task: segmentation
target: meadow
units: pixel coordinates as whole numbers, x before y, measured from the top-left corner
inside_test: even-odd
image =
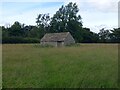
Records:
[[[3,84],[3,88],[115,88],[119,86],[117,86],[118,70],[118,45],[116,44],[81,44],[73,46],[61,47],[60,48],[54,47],[42,47],[38,44],[3,44],[2,47],[2,59],[3,81],[2,86]]]

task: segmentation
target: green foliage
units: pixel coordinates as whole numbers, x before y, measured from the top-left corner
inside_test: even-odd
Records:
[[[34,37],[39,38],[39,29],[37,27],[33,27],[28,33],[28,37],[34,38],[36,38]]]
[[[78,15],[77,14],[79,10],[76,4],[77,3],[72,3],[71,1],[68,5],[64,6],[61,7],[52,18],[51,22],[50,23],[50,32],[70,32],[74,38],[75,38],[76,42],[80,42],[82,38],[80,34],[80,29],[82,32],[82,24],[81,17],[82,16]]]
[[[39,43],[40,41],[40,37],[41,39],[44,35],[43,31],[41,30],[42,29],[35,26],[24,26],[18,22],[15,22],[11,27],[7,28],[6,29],[3,25],[2,28],[2,43]]]
[[[37,27],[42,31],[39,33],[43,34],[40,36],[42,36],[49,31],[49,26],[50,18],[49,14],[39,14],[37,18],[36,19]]]
[[[44,26],[42,27],[47,27],[49,24],[48,23],[50,19],[50,18],[49,14],[39,14],[37,18],[36,19],[37,21],[36,22],[39,27]]]
[[[99,36],[99,42],[106,43],[106,42],[109,43],[120,43],[120,28],[115,28],[112,30],[105,30],[103,27],[98,34]]]
[[[109,30],[104,30],[104,28],[102,28],[98,34],[99,34],[100,42],[109,42],[110,40],[110,34]]]
[[[113,42],[119,42],[120,44],[120,28],[114,28],[115,29],[111,30],[112,33],[110,35],[112,43]]]
[[[20,23],[16,21],[11,27],[10,29],[11,29],[9,33],[11,37],[12,36],[21,36],[23,32],[22,33],[21,24]]]
[[[89,28],[83,28],[82,32],[81,30],[81,35],[83,38],[84,39],[80,42],[89,43],[97,43],[99,39],[99,38],[98,34],[97,34],[93,32],[91,32]]]
[[[2,40],[3,45],[5,43],[39,43],[39,39],[33,38],[28,38],[16,37],[3,37]]]

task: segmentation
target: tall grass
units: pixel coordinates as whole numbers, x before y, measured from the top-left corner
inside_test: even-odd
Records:
[[[0,90],[2,87],[2,44],[0,44]]]
[[[29,44],[5,44],[7,45],[3,45],[3,87],[6,88],[35,88],[97,88],[113,88],[117,87],[117,83],[118,59],[118,53],[117,44],[82,44],[75,46],[57,48],[55,47],[40,47],[39,45]]]

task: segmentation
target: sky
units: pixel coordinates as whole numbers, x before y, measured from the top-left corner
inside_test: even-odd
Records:
[[[35,21],[36,21],[37,16],[42,13],[49,13],[51,17],[55,14],[62,5],[66,5],[70,2],[76,2],[78,6],[79,10],[79,13],[77,14],[81,15],[83,24],[83,27],[87,27],[91,29],[91,31],[98,33],[100,29],[104,28],[108,29],[117,28],[118,26],[118,4],[119,0],[1,0],[0,3],[0,18],[1,16],[0,22],[0,26],[2,25],[7,26],[11,25],[16,21],[18,21],[23,24],[23,23],[26,25],[36,25]]]

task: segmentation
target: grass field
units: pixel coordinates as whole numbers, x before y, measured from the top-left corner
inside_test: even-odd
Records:
[[[2,45],[0,43],[0,90],[2,87]]]
[[[113,88],[117,87],[118,57],[118,49],[117,44],[81,44],[76,46],[66,47],[57,48],[55,47],[45,47],[43,48],[38,45],[32,44],[5,44],[1,47],[3,47],[3,62],[3,88]]]

